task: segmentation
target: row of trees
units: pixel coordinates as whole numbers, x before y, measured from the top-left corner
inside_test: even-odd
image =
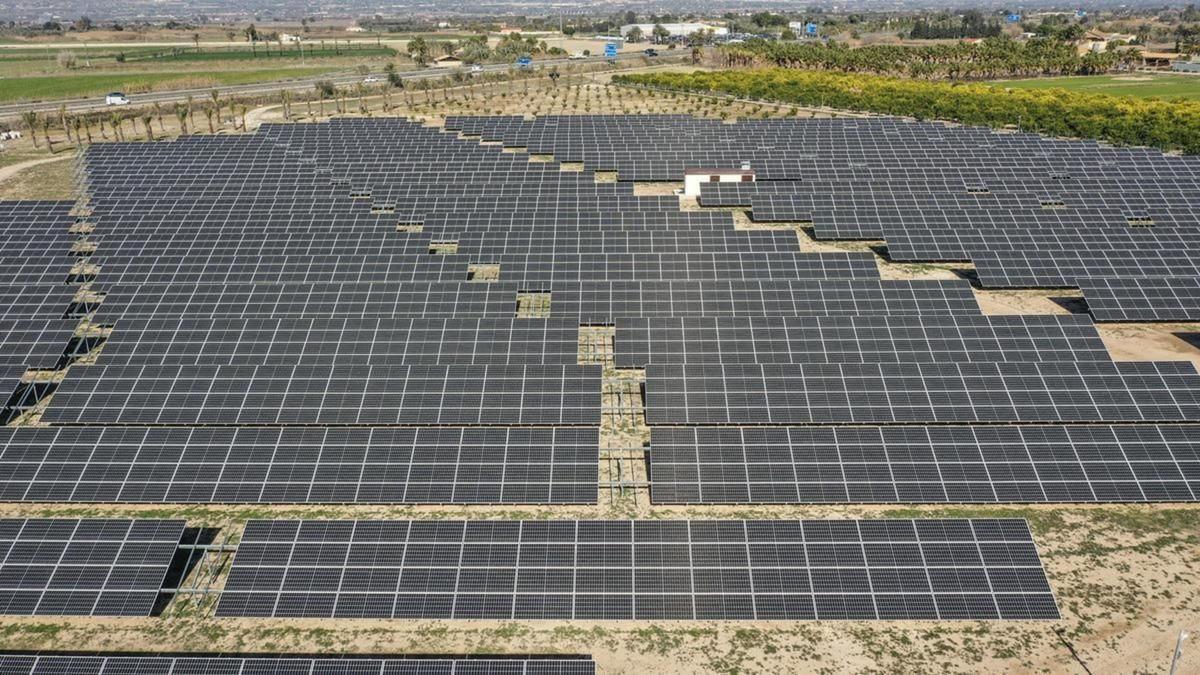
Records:
[[[489,46],[487,35],[476,35],[456,41],[450,40],[440,41],[427,39],[423,37],[415,37],[408,42],[406,50],[414,62],[423,65],[442,55],[457,55],[464,63],[471,64],[489,62],[503,62],[512,60],[520,56],[541,54],[558,55],[565,55],[565,51],[558,47],[551,47],[544,40],[540,41],[533,37],[524,37],[519,33],[511,33],[505,35],[496,46]]]
[[[1200,154],[1200,102],[1180,100],[1168,101],[1106,95],[1056,89],[1035,90],[1007,89],[989,85],[924,81],[867,75],[766,68],[762,69],[712,72],[632,74],[615,76],[617,82],[680,90],[728,94],[744,98],[767,99],[802,105],[817,105],[930,119],[954,120],[966,124],[998,127],[1012,125],[1057,136],[1094,138],[1127,145],[1145,145]]]
[[[127,122],[133,135],[144,135],[150,141],[155,140],[154,124],[157,120],[160,135],[166,135],[164,118],[173,116],[178,122],[180,135],[194,133],[201,128],[196,120],[197,112],[206,119],[208,132],[212,134],[223,127],[222,110],[227,107],[233,129],[245,129],[248,106],[231,99],[223,101],[218,90],[213,90],[207,100],[197,101],[193,96],[166,109],[160,103],[132,112],[121,111],[69,114],[64,105],[55,113],[40,114],[30,111],[22,114],[22,122],[29,134],[35,148],[41,147],[42,141],[51,153],[55,152],[54,139],[50,132],[62,130],[67,142],[77,147],[94,142],[93,126],[100,140],[109,140],[122,141],[129,139],[124,130]]]
[[[935,19],[918,18],[909,33],[909,37],[913,39],[953,39],[998,37],[1002,31],[998,18],[989,18],[977,10],[971,10],[964,13],[960,19],[956,21],[951,18]]]
[[[915,46],[874,45],[854,48],[836,43],[794,43],[758,40],[722,47],[726,62],[729,66],[766,65],[811,70],[829,70],[851,73],[859,72],[933,79],[983,79],[1025,77],[1041,75],[1084,75],[1108,72],[1120,65],[1129,65],[1141,59],[1137,51],[1120,49],[1106,52],[1090,52],[1080,55],[1072,44],[1056,40],[1040,39],[1018,41],[1005,37],[986,39],[976,44],[963,43]]]

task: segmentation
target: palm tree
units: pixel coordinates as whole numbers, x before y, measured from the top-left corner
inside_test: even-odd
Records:
[[[189,113],[190,112],[187,106],[183,104],[176,104],[175,113],[180,125],[180,135],[188,135],[187,124]]]
[[[40,125],[49,151],[52,155],[54,152],[52,139],[50,135],[50,130],[51,122],[49,116],[44,116],[40,118]]]
[[[146,113],[142,117],[143,125],[144,125],[148,141],[153,142],[154,138],[152,128],[153,115]]]
[[[81,121],[84,130],[86,135],[87,141],[89,145],[93,143],[93,139],[91,134],[90,125],[88,118],[84,117]]]
[[[122,119],[120,115],[114,112],[110,116],[110,122],[114,130],[114,135],[118,141],[124,141],[121,125]]]
[[[213,89],[210,93],[210,97],[212,101],[214,110],[217,117],[217,124],[220,125],[220,111],[221,107],[219,90]]]
[[[241,120],[241,126],[243,131],[247,130],[246,129],[246,115],[248,108],[245,104],[241,104],[239,107],[240,116]]]
[[[208,126],[210,131],[210,135],[215,135],[215,129],[213,123],[213,119],[214,113],[213,109],[209,107],[204,107],[204,113],[207,119]]]
[[[82,122],[79,117],[74,117],[69,119],[70,126],[74,131],[74,141],[77,149],[81,147],[80,129],[82,125]]]
[[[359,104],[359,110],[360,114],[365,114],[367,111],[364,99],[366,87],[360,82],[355,84],[355,89]]]
[[[28,111],[21,114],[22,120],[23,121],[30,134],[31,139],[36,149],[40,147],[36,134],[36,129],[39,119],[39,117],[36,112]]]
[[[159,123],[160,127],[160,132],[165,133],[165,127],[163,121],[163,112],[160,103],[156,102],[153,105],[155,115]]]
[[[190,95],[186,97],[186,110],[188,118],[189,124],[194,122],[193,118],[194,96]]]
[[[407,43],[407,52],[414,62],[420,65],[424,65],[428,60],[430,53],[430,48],[426,40],[422,37],[418,36]]]

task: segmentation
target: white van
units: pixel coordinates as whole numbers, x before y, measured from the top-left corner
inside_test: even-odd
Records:
[[[114,92],[106,95],[105,101],[106,105],[113,106],[128,105],[130,102],[129,98],[124,94],[120,92]]]

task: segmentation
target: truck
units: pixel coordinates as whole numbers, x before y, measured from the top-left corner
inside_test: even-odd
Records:
[[[106,105],[111,106],[115,106],[130,105],[130,100],[124,93],[118,92],[113,92],[106,95],[105,100]]]

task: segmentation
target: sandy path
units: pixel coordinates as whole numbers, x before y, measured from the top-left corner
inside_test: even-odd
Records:
[[[28,160],[4,167],[0,168],[0,183],[8,180],[12,178],[17,174],[26,169],[43,164],[60,161],[74,157],[73,153]]]

